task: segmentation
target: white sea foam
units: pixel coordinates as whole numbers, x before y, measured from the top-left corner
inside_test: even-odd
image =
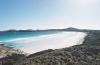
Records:
[[[82,44],[82,42],[83,42],[85,37],[87,34],[86,33],[78,32],[64,32],[55,34],[47,35],[46,35],[35,37],[22,38],[14,39],[6,41],[7,42],[11,42],[17,50],[18,49],[19,49],[23,51],[32,54],[30,53],[34,53],[42,50],[51,49],[56,49],[60,48],[69,47],[75,45]]]

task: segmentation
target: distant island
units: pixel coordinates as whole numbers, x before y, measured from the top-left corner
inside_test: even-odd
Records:
[[[95,30],[81,29],[71,28],[73,27],[69,28],[63,29],[57,29],[41,30],[15,30],[1,31],[0,33],[5,32],[32,32],[36,31],[34,32],[39,31],[70,31],[74,32],[72,31],[77,32],[86,32],[88,34],[85,39],[83,43],[84,44],[78,45],[76,45],[71,47],[59,49],[55,49],[55,50],[50,49],[38,52],[27,56],[23,54],[19,54],[13,53],[9,55],[5,56],[5,57],[0,59],[0,65],[100,65],[100,30]]]
[[[33,29],[20,30],[11,29],[2,31],[0,31],[0,33],[5,32],[38,32],[51,31],[69,31],[80,32],[84,32],[93,31],[97,31],[95,30],[83,29],[79,29],[71,27],[67,28],[61,29],[51,29],[39,30],[31,30]]]
[[[36,30],[29,29],[23,30],[19,30],[11,29],[3,31],[0,31],[1,32],[35,32],[40,31],[38,32],[45,31],[81,31],[81,30],[76,28],[70,27],[69,28],[61,29],[51,29],[39,30],[38,29]]]

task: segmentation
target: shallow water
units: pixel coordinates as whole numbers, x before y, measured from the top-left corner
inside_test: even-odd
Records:
[[[16,49],[19,49],[23,51],[32,54],[30,53],[34,53],[42,50],[51,49],[56,49],[60,48],[69,47],[75,45],[82,44],[82,42],[83,42],[86,35],[85,33],[79,32],[58,32],[60,33],[55,33],[49,34],[51,33],[47,34],[36,35],[34,36],[35,35],[31,36],[33,35],[27,36],[29,35],[26,36],[16,37],[8,39],[1,41],[3,40],[0,40],[1,42],[2,43],[8,46],[12,47]]]

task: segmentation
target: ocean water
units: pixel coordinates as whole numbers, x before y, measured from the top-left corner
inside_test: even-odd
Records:
[[[12,47],[16,49],[19,49],[25,52],[30,54],[33,53],[48,49],[57,49],[61,48],[68,47],[75,45],[82,44],[82,42],[83,42],[86,35],[86,33],[78,32],[21,32],[13,33],[10,32],[6,33],[0,33],[0,44],[5,44],[7,46]]]

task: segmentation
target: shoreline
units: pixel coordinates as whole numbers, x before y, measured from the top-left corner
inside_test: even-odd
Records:
[[[59,49],[69,47],[76,45],[82,44],[82,42],[83,42],[85,37],[86,37],[87,34],[83,32],[71,32],[73,34],[69,34],[70,32],[63,32],[59,34],[48,35],[46,36],[42,36],[41,38],[37,38],[36,37],[35,43],[33,40],[35,39],[34,37],[32,38],[27,39],[29,38],[24,39],[26,38],[24,38],[20,40],[21,39],[17,39],[13,40],[12,41],[17,43],[17,45],[19,41],[19,44],[23,44],[24,42],[24,45],[27,44],[25,45],[27,46],[22,46],[22,48],[11,48],[14,49],[16,52],[16,49],[20,51],[22,51],[27,55],[34,54],[32,53],[37,53],[37,52],[49,49]]]

